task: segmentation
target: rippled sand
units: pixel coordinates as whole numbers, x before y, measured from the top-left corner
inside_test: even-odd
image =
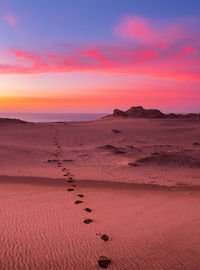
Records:
[[[82,270],[99,269],[98,260],[100,256],[105,256],[112,261],[107,269],[124,270],[198,270],[200,263],[200,181],[199,177],[200,173],[200,128],[199,121],[173,120],[146,120],[142,119],[116,120],[111,119],[84,123],[40,123],[16,124],[5,123],[0,125],[0,226],[1,230],[0,241],[0,270],[52,270],[57,269]],[[108,235],[109,241],[105,242],[100,238],[104,234]],[[90,219],[90,224],[83,223],[85,219]],[[92,212],[85,212],[85,207],[90,208]],[[74,204],[78,200],[83,203]]]
[[[72,269],[86,270],[99,269],[97,262],[100,255],[105,255],[112,259],[109,269],[123,270],[127,269],[178,270],[199,269],[200,250],[199,244],[200,240],[200,190],[196,189],[170,189],[145,186],[137,186],[125,184],[114,184],[87,181],[78,183],[79,189],[86,196],[83,205],[74,205],[75,195],[66,191],[66,183],[60,179],[55,180],[38,178],[32,178],[0,177],[0,205],[1,217],[0,224],[1,230],[0,245],[1,249],[0,262],[0,269]],[[111,241],[104,243],[97,234],[102,234],[106,232],[109,236]],[[87,225],[82,222],[87,217],[92,217],[94,223]],[[82,209],[88,206],[95,210],[91,213],[85,213]]]

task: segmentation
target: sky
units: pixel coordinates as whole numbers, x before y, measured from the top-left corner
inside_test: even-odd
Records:
[[[0,0],[0,112],[109,112],[115,108],[126,109],[132,106],[142,105],[146,108],[158,108],[165,112],[200,112],[200,0],[170,0],[166,1],[154,0],[61,0],[42,0],[38,1],[16,0]]]

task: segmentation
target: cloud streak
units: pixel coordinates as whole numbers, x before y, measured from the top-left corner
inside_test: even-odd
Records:
[[[200,38],[199,21],[192,19],[184,19],[168,24],[151,21],[145,18],[134,16],[127,16],[120,21],[120,23],[114,27],[114,33],[120,37],[118,43],[105,44],[90,44],[82,46],[77,46],[72,50],[67,49],[60,51],[56,50],[52,52],[36,52],[27,50],[17,49],[8,49],[9,55],[4,63],[0,63],[0,74],[6,74],[57,73],[80,72],[88,72],[93,73],[97,72],[110,73],[118,73],[156,78],[170,78],[176,80],[200,80]]]

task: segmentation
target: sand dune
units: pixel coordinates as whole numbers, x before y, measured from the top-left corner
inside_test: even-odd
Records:
[[[200,250],[199,246],[200,236],[200,192],[199,177],[200,173],[199,158],[200,127],[198,120],[189,121],[185,119],[158,119],[154,120],[140,119],[106,119],[98,121],[81,123],[47,123],[40,124],[28,123],[5,124],[1,126],[0,141],[0,174],[1,232],[0,244],[1,248],[0,263],[0,269],[68,269],[72,270],[99,269],[106,265],[109,269],[124,270],[134,269],[167,270],[196,270],[199,266]],[[138,166],[129,166],[133,162]]]
[[[54,153],[55,147],[52,142],[55,130],[59,128],[59,141],[62,146],[62,161],[65,160],[66,164],[77,179],[94,180],[102,180],[118,182],[151,183],[166,185],[176,185],[177,181],[192,185],[199,185],[199,180],[200,170],[199,163],[200,123],[198,120],[178,119],[129,119],[125,120],[117,119],[112,120],[103,120],[84,123],[69,123],[66,125],[62,123],[27,124],[23,125],[19,124],[5,125],[1,128],[0,141],[0,175],[27,176],[32,176],[58,178],[61,176],[57,169],[56,162],[47,162],[50,160],[58,160]],[[139,162],[137,167],[129,166],[128,163],[133,163],[146,158],[149,160],[145,162]],[[114,133],[113,129],[121,130],[121,133]],[[104,149],[110,145],[111,149]]]

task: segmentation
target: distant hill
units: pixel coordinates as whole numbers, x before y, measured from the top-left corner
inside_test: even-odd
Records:
[[[171,118],[169,119],[178,118],[183,118],[200,119],[200,114],[191,113],[187,114],[177,114],[173,113],[165,114],[160,111],[161,110],[155,109],[145,109],[141,106],[134,106],[136,107],[131,107],[131,108],[125,111],[120,110],[118,109],[114,109],[113,114],[106,117],[114,117],[133,118],[147,118],[151,119],[156,118]]]
[[[28,123],[19,119],[4,118],[0,118],[0,124],[21,124]]]

